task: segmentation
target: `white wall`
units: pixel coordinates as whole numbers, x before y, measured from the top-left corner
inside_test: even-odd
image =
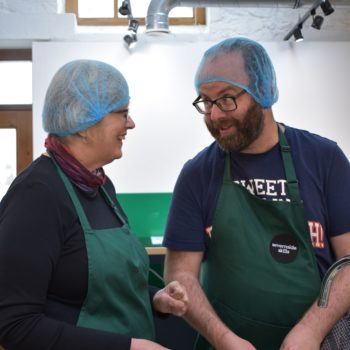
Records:
[[[128,52],[120,42],[106,42],[102,43],[90,42],[56,42],[48,43],[38,42],[33,44],[33,96],[34,136],[34,158],[44,150],[43,144],[45,135],[41,127],[41,113],[45,92],[52,76],[61,65],[73,59],[86,58],[102,60],[115,66],[125,75],[130,85],[131,101],[131,114],[136,123],[136,128],[130,131],[124,144],[124,157],[105,168],[116,185],[118,192],[171,192],[177,176],[184,162],[212,141],[201,118],[190,103],[196,98],[193,82],[194,73],[202,53],[213,43],[207,42],[149,41],[138,47],[133,53]],[[350,42],[304,42],[300,45],[286,42],[263,42],[271,57],[276,69],[281,98],[273,107],[276,119],[289,125],[309,130],[337,141],[350,158],[349,120]]]

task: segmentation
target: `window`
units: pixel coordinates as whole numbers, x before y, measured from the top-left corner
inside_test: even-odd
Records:
[[[16,175],[31,163],[33,158],[32,143],[32,110],[31,105],[13,106],[0,106],[0,136],[1,140],[0,145],[0,201],[8,187]]]
[[[119,14],[118,10],[122,3],[122,0],[66,0],[66,13],[75,13],[79,25],[93,25],[97,26],[118,25],[128,25],[128,18]],[[205,9],[201,8],[181,7],[177,7],[169,12],[169,21],[170,25],[186,25],[205,24]],[[134,0],[130,2],[132,9],[132,15],[139,20],[140,25],[144,25],[148,7],[150,0]]]
[[[29,61],[4,61],[0,60],[0,75],[1,79],[0,84],[0,105],[32,104],[32,63]]]
[[[7,151],[5,152],[1,152],[0,173],[0,200],[4,195],[8,188],[14,179],[17,171],[16,170],[16,128],[0,128],[0,149]]]
[[[32,144],[32,73],[31,50],[16,49],[10,50],[1,49],[0,54],[0,158],[0,200],[16,175],[31,163],[33,157]]]

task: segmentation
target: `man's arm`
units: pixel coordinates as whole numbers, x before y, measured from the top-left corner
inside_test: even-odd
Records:
[[[189,306],[187,311],[184,316],[185,320],[212,344],[216,350],[252,350],[256,349],[250,343],[235,335],[219,318],[209,302],[199,283],[199,277],[200,269],[203,257],[203,252],[194,252],[174,251],[168,249],[165,262],[165,278],[166,284],[176,279],[185,287],[189,296]]]
[[[350,308],[350,266],[347,266],[338,271],[332,283],[329,296],[327,308],[321,308],[317,306],[317,300],[289,333],[282,344],[281,350],[319,350],[321,343],[333,327]],[[331,238],[331,244],[337,260],[346,255],[350,255],[350,232],[345,234]]]

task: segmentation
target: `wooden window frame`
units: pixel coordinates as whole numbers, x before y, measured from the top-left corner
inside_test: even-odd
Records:
[[[128,19],[125,17],[119,17],[118,8],[119,10],[118,2],[123,0],[114,0],[114,18],[80,18],[78,12],[78,0],[66,0],[66,13],[74,13],[76,16],[78,25],[95,26],[128,26]],[[191,25],[204,24],[206,23],[205,10],[204,8],[193,8],[194,16],[191,18],[169,18],[169,25]],[[145,25],[145,18],[137,18],[140,25]]]
[[[16,128],[16,168],[17,174],[29,165],[33,160],[33,138],[32,105],[23,104],[19,105],[0,105],[0,128]],[[0,49],[0,61],[32,61],[32,49]]]
[[[17,174],[19,173],[31,163],[33,159],[32,125],[32,105],[0,105],[0,129],[8,128],[12,129],[12,128],[16,129],[16,158],[17,162],[16,167]]]
[[[32,61],[32,50],[30,49],[0,49],[0,61]]]

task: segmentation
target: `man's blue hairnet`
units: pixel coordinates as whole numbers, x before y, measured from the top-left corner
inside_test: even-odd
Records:
[[[270,108],[278,99],[278,89],[276,83],[276,77],[274,68],[270,59],[266,51],[261,45],[254,41],[243,37],[236,37],[224,40],[213,46],[206,51],[199,65],[195,78],[195,86],[198,93],[200,93],[200,86],[206,83],[220,81],[236,86],[240,87],[248,92],[258,104],[265,108]]]
[[[54,134],[61,137],[73,134],[86,129],[100,121],[106,115],[112,111],[120,108],[128,103],[130,99],[128,85],[122,74],[114,67],[103,62],[92,60],[76,60],[68,63],[61,67],[54,76],[47,90],[42,114],[44,130],[49,133]]]

